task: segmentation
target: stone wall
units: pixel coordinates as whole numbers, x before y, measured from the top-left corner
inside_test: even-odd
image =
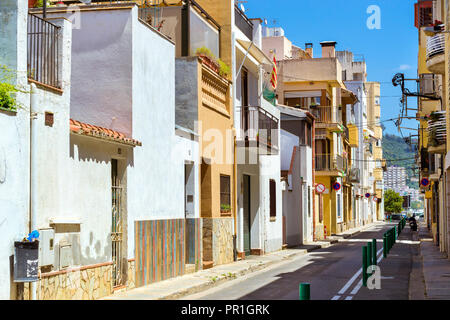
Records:
[[[41,274],[39,281],[37,283],[37,293],[36,298],[39,300],[94,300],[113,294],[111,274],[112,274],[112,263],[107,263],[100,265],[88,266],[70,270],[53,272]],[[128,261],[128,278],[126,286],[126,290],[135,289],[135,260],[132,259]],[[30,283],[24,283],[24,300],[29,300],[29,293]]]
[[[213,261],[214,266],[233,262],[233,218],[203,218],[203,261]]]

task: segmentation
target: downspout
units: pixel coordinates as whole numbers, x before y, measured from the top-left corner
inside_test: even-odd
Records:
[[[234,127],[233,129],[234,151],[233,158],[234,156],[233,167],[233,179],[234,177],[233,186],[234,190],[233,194],[234,214],[234,225],[233,246],[233,252],[234,258],[233,256],[234,261],[237,261],[237,208],[238,210],[237,202],[237,198],[236,194],[237,190],[237,173],[236,152],[237,148],[236,135],[236,131]]]
[[[36,158],[35,154],[35,139],[36,135],[34,131],[36,130],[32,123],[34,119],[36,119],[37,114],[35,111],[35,107],[37,103],[36,90],[36,85],[31,83],[30,104],[30,123],[29,146],[29,233],[36,229],[36,215],[34,202],[35,198],[34,193],[33,195],[35,189],[33,185],[36,181],[33,175],[36,173],[36,166],[34,162]],[[31,282],[31,288],[29,291],[29,300],[36,300],[36,282]]]
[[[312,164],[313,194],[313,200],[314,198],[313,205],[313,213],[314,211],[313,218],[313,241],[316,241],[316,209],[315,211],[316,206],[315,195],[316,197],[315,184],[315,134],[315,119],[312,119],[312,134],[311,138],[312,142]],[[319,194],[319,201],[321,200]]]

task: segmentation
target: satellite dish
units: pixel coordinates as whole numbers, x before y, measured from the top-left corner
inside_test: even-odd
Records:
[[[265,25],[269,24],[268,23],[266,18],[264,21]]]
[[[245,8],[243,4],[241,2],[240,6],[241,10],[245,13]]]

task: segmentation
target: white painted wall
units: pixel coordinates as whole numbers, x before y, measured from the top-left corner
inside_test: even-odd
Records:
[[[18,93],[16,98],[20,106],[16,113],[12,113],[0,111],[0,126],[2,133],[0,137],[0,300],[14,298],[16,294],[15,287],[11,285],[10,275],[12,271],[10,259],[14,253],[14,241],[21,241],[28,233],[29,181],[29,93]],[[0,5],[0,65],[6,65],[9,69],[17,71],[17,77],[14,83],[29,92],[26,77],[27,64],[26,59],[26,46],[27,36],[26,32],[27,2],[23,0],[1,0]]]

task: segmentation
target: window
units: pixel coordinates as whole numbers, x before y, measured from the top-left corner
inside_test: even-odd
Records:
[[[196,10],[192,8],[190,11],[189,21],[190,23],[190,55],[193,56],[198,48],[205,47],[211,50],[212,53],[217,57],[219,57],[219,31],[205,20]]]
[[[337,194],[337,217],[340,218],[341,218],[341,195],[339,194]]]
[[[270,196],[270,218],[275,218],[276,216],[276,181],[272,179],[269,180]]]
[[[220,198],[221,212],[226,213],[231,211],[231,200],[230,189],[231,191],[230,184],[231,186],[230,180],[230,176],[226,175],[221,175],[220,178]]]

